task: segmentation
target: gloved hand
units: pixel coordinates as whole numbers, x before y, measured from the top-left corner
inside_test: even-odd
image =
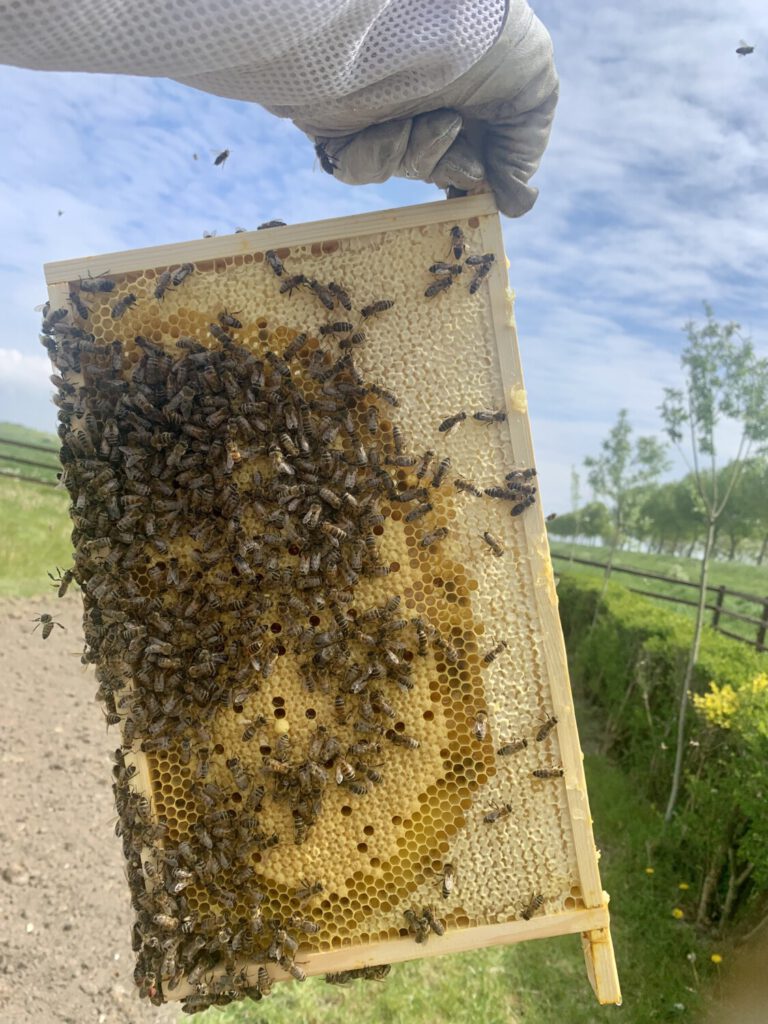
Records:
[[[493,190],[499,210],[511,217],[521,216],[533,206],[539,191],[526,183],[537,168],[547,143],[558,95],[558,82],[548,33],[523,0],[512,0],[505,25],[495,43],[471,69],[445,88],[399,110],[381,110],[374,125],[368,110],[359,130],[350,132],[349,122],[342,127],[308,122],[292,111],[294,122],[316,142],[324,169],[348,184],[380,183],[392,175],[425,180],[441,187],[472,191],[487,185]]]

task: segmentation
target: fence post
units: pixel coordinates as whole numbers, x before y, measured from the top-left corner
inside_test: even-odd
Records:
[[[761,622],[757,629],[756,645],[756,649],[761,652],[766,650],[765,644],[766,632],[768,628],[768,597],[763,602],[763,608]]]
[[[712,620],[711,624],[713,629],[717,629],[719,625],[720,616],[723,605],[726,589],[725,585],[721,585],[716,588],[715,608],[713,609]]]

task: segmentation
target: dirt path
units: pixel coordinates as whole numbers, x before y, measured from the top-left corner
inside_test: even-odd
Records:
[[[81,665],[80,597],[62,599],[0,600],[0,958],[0,1015],[9,1024],[48,1024],[52,1022],[135,1024],[152,1021],[165,1024],[178,1018],[175,1007],[154,1008],[139,1002],[132,982],[133,956],[130,947],[130,909],[119,841],[115,836],[109,759],[117,744],[115,730],[108,737],[95,696],[94,673]],[[55,612],[67,631],[57,630],[43,643],[39,629],[32,635],[32,618],[44,611]]]

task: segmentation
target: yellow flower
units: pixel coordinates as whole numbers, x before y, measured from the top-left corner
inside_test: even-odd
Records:
[[[681,908],[675,907],[672,911],[672,916],[678,920],[684,918],[684,912]]]
[[[688,883],[684,882],[682,882],[677,885],[679,889],[684,891],[689,890],[690,887]]]
[[[722,963],[723,957],[718,953],[713,953],[710,958],[713,963],[718,964]]]
[[[646,867],[645,869],[645,873],[649,875],[655,874],[654,873],[655,869],[652,867]]]

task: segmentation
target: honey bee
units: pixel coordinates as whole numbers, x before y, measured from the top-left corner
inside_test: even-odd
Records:
[[[466,411],[462,411],[443,420],[438,428],[439,432],[447,433],[460,423],[466,420],[467,416]]]
[[[551,522],[557,518],[557,514],[558,513],[554,512],[549,514],[545,517],[546,522]]]
[[[449,899],[454,890],[456,874],[453,863],[446,863],[443,868],[441,887],[442,899]]]
[[[422,944],[428,940],[430,928],[429,921],[422,915],[417,915],[413,909],[407,909],[404,913],[404,917],[408,926],[409,930],[414,937],[416,942]]]
[[[234,315],[227,312],[227,310],[224,310],[218,314],[218,320],[223,326],[235,329],[241,329],[243,325],[241,321]]]
[[[267,250],[265,253],[265,259],[277,277],[283,276],[284,268],[282,261],[275,250]]]
[[[300,333],[295,336],[283,352],[283,359],[288,362],[300,353],[307,343],[309,339],[307,333]]]
[[[356,773],[353,765],[342,758],[338,758],[335,765],[335,777],[338,785],[351,782],[355,779]]]
[[[510,756],[528,747],[528,741],[524,738],[520,738],[508,742],[499,747],[496,752],[498,756]]]
[[[257,230],[269,229],[272,228],[286,226],[286,222],[278,219],[274,219],[263,223],[258,226]]]
[[[322,335],[324,335],[335,333],[348,333],[352,331],[353,325],[349,322],[333,322],[333,323],[321,325],[318,332]]]
[[[486,711],[482,710],[477,710],[473,724],[472,733],[477,740],[481,742],[485,739],[487,733],[488,723],[488,716]]]
[[[406,522],[412,522],[417,520],[432,511],[433,507],[431,503],[424,503],[407,513],[403,520]]]
[[[560,778],[564,776],[564,769],[561,767],[547,767],[549,768],[534,769],[531,774],[534,777],[541,780]]]
[[[455,276],[463,272],[463,266],[460,264],[452,264],[445,262],[436,262],[429,267],[429,272],[435,275],[450,274],[448,275]]]
[[[513,804],[509,802],[494,808],[485,814],[483,820],[485,823],[492,824],[501,819],[511,814],[513,810]]]
[[[68,588],[75,578],[73,569],[68,569],[64,571],[60,570],[57,565],[56,570],[57,576],[48,573],[49,578],[53,581],[52,586],[57,587],[57,596],[61,598],[64,596]]]
[[[281,285],[279,290],[281,294],[285,294],[287,292],[290,298],[292,291],[307,283],[307,279],[305,275],[300,273],[287,278]]]
[[[297,915],[293,915],[286,920],[287,926],[295,929],[309,935],[317,934],[320,929],[320,925],[311,919],[302,918]]]
[[[266,719],[263,715],[259,715],[256,719],[249,721],[242,734],[242,742],[250,742],[254,737],[259,729],[266,726]]]
[[[500,557],[504,554],[505,550],[504,546],[500,540],[494,535],[488,531],[486,531],[482,534],[482,538],[492,551],[496,557]]]
[[[174,287],[178,287],[194,270],[194,265],[190,263],[183,263],[173,274],[171,280]]]
[[[446,456],[439,462],[438,466],[433,475],[431,486],[436,488],[440,486],[444,479],[451,465],[451,461],[450,457]]]
[[[426,907],[423,910],[423,917],[430,929],[439,936],[443,936],[445,933],[445,925],[435,917],[433,909],[434,908]]]
[[[520,916],[525,920],[529,920],[534,914],[544,903],[546,898],[543,894],[532,894],[528,903],[524,909],[521,912]]]
[[[154,298],[158,300],[162,300],[167,290],[171,283],[172,273],[170,270],[166,270],[158,277],[154,291]]]
[[[438,278],[427,287],[424,293],[427,298],[433,297],[451,287],[455,278],[451,275]]]
[[[114,303],[111,309],[111,315],[113,319],[118,319],[122,317],[128,308],[132,307],[137,301],[137,296],[133,293],[129,293],[123,298]]]
[[[469,286],[469,294],[475,294],[478,290],[483,280],[489,273],[492,268],[491,263],[487,263],[480,266],[477,270]]]
[[[444,539],[448,534],[450,530],[446,527],[440,527],[435,530],[423,536],[420,542],[420,547],[425,548],[430,547],[434,544]]]
[[[383,300],[378,300],[364,307],[361,311],[361,315],[365,319],[378,314],[387,310],[394,306],[394,300],[382,299]]]
[[[77,313],[82,319],[88,319],[89,315],[89,308],[79,296],[76,290],[70,288],[69,298]]]
[[[334,306],[334,298],[330,290],[315,279],[311,279],[308,283],[310,287],[320,300],[327,310],[333,310]]]
[[[314,896],[324,892],[324,885],[320,882],[311,883],[307,880],[303,878],[301,887],[297,889],[295,895],[300,903],[306,903]]]
[[[375,383],[368,385],[369,392],[381,398],[391,406],[396,407],[400,405],[399,400],[393,392]]]
[[[558,720],[556,716],[553,715],[548,717],[535,734],[535,740],[538,742],[544,741],[550,733],[554,727],[558,724]]]
[[[736,48],[735,52],[741,57],[748,55],[754,52],[755,47],[747,43],[743,40],[740,40],[740,45]]]
[[[153,922],[161,929],[164,931],[177,931],[179,927],[180,922],[179,918],[163,913],[158,913],[152,916]]]
[[[42,626],[42,639],[47,639],[53,631],[55,625],[64,630],[67,629],[61,623],[53,619],[51,615],[47,613],[43,613],[31,621],[37,623],[31,632],[35,632],[38,626]]]
[[[491,664],[498,656],[502,651],[508,649],[508,642],[502,639],[482,657],[485,664]]]
[[[329,174],[333,175],[338,165],[335,159],[327,152],[325,143],[321,141],[317,141],[315,145],[315,151],[323,171]]]
[[[457,260],[461,259],[465,252],[465,238],[462,229],[457,225],[451,228],[450,232],[451,246],[454,258]]]
[[[218,154],[215,158],[213,162],[215,166],[222,166],[230,156],[230,149],[225,149]]]
[[[79,279],[78,284],[79,290],[91,293],[108,293],[114,290],[116,284],[113,280],[103,277],[93,278],[89,277],[85,279]]]
[[[333,281],[328,284],[328,290],[339,302],[342,307],[348,311],[352,310],[352,304],[349,295],[343,287]]]
[[[385,738],[394,745],[401,746],[407,749],[414,750],[420,748],[420,742],[416,739],[404,733],[399,733],[391,729],[387,729],[384,733]]]
[[[494,411],[490,410],[480,410],[473,413],[473,418],[478,421],[486,423],[499,422],[503,422],[507,420],[507,413],[503,410]]]
[[[495,262],[495,255],[492,253],[485,253],[487,254],[473,255],[466,258],[465,263],[469,266],[482,266]]]
[[[522,514],[535,500],[535,499],[532,495],[524,500],[514,505],[510,511],[511,517],[516,517]]]
[[[290,974],[293,979],[301,982],[306,980],[306,973],[298,964],[284,956],[280,958],[278,962],[280,966]]]

